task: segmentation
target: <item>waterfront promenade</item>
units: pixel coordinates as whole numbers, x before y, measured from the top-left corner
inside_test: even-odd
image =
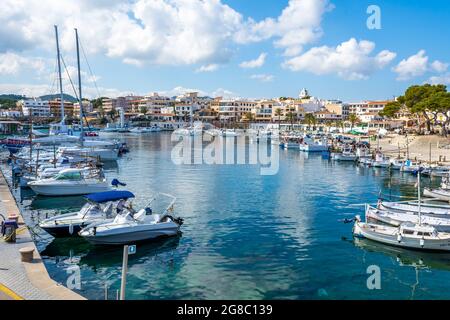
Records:
[[[16,243],[10,243],[0,240],[0,300],[82,300],[84,298],[51,279],[27,228],[9,188],[3,173],[0,173],[0,213],[5,216],[12,213],[19,215],[19,226]],[[22,262],[20,256],[19,249],[24,247],[31,247],[35,249],[33,259],[31,263]]]

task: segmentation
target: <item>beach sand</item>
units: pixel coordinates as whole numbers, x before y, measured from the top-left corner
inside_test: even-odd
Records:
[[[400,155],[403,159],[407,157],[407,151],[409,148],[409,159],[416,159],[420,161],[430,161],[430,153],[431,155],[431,162],[435,163],[438,162],[444,164],[450,164],[450,138],[434,135],[418,136],[420,135],[408,135],[408,138],[404,135],[391,134],[380,139],[379,143],[382,152],[389,156],[398,156],[399,150],[400,147]],[[377,147],[377,141],[372,141],[371,146],[375,148]]]

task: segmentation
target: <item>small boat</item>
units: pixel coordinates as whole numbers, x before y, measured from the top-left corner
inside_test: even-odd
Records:
[[[356,161],[357,158],[356,153],[352,152],[351,148],[347,147],[343,149],[342,153],[334,153],[333,155],[333,159],[339,161]]]
[[[58,155],[63,156],[67,156],[65,155],[81,158],[81,159],[86,158],[98,158],[102,161],[114,161],[118,159],[119,153],[119,149],[102,148],[92,147],[80,147],[76,146],[74,147],[60,147],[58,150]]]
[[[379,201],[378,208],[390,211],[399,212],[405,212],[417,214],[419,210],[418,202],[413,202],[401,203],[395,202]],[[423,214],[434,215],[450,215],[450,206],[440,205],[423,202],[422,201],[420,210]]]
[[[308,152],[319,152],[328,151],[328,146],[326,137],[321,139],[322,140],[316,141],[311,137],[307,136],[305,136],[299,146],[299,150],[301,151]]]
[[[390,167],[391,163],[388,157],[384,156],[383,154],[378,152],[375,157],[375,159],[372,163],[372,167],[379,168],[386,168]]]
[[[361,222],[357,217],[353,229],[354,236],[366,238],[378,242],[394,246],[411,249],[429,250],[436,251],[450,251],[450,233],[439,232],[435,227],[422,224],[404,223],[397,227],[391,226],[387,226],[365,222]]]
[[[401,170],[402,172],[415,173],[419,171],[421,167],[420,168],[420,163],[414,161],[408,160],[406,160],[401,168]]]
[[[424,191],[424,196],[433,198],[445,201],[449,201],[450,203],[450,190],[446,189],[438,188],[440,189],[433,189],[425,188]]]
[[[422,211],[422,217],[419,217],[418,213],[406,212],[397,212],[382,210],[367,205],[366,210],[366,218],[398,227],[403,223],[407,222],[415,224],[419,224],[419,218],[421,223],[425,225],[429,225],[435,227],[437,231],[450,232],[450,216],[434,216],[424,215]]]
[[[29,187],[37,194],[48,196],[57,196],[80,195],[98,192],[109,191],[109,186],[101,171],[102,170],[90,170],[74,168],[69,168],[63,170],[55,176],[51,178],[32,181],[28,183]]]
[[[401,159],[398,158],[394,159],[390,159],[391,165],[392,170],[401,170],[405,163],[405,161]]]
[[[114,208],[113,208],[117,201],[134,198],[134,194],[128,191],[119,191],[114,190],[103,192],[90,194],[85,197],[89,201],[82,207],[80,211],[55,216],[44,220],[39,223],[39,227],[55,237],[61,237],[77,235],[80,230],[90,224],[112,218],[115,215]]]
[[[160,193],[159,195],[170,197],[172,200],[167,208],[160,214],[153,212],[150,206],[156,197],[144,208],[135,213],[134,210],[126,210],[122,213],[117,214],[115,218],[102,222],[92,224],[86,227],[79,232],[80,235],[92,244],[113,245],[117,245],[155,239],[162,236],[173,236],[178,234],[180,227],[183,223],[183,219],[174,217],[169,214],[173,209],[176,198],[170,195]]]
[[[225,137],[237,137],[238,135],[238,133],[233,129],[227,129],[222,131],[222,136]]]
[[[281,146],[285,149],[298,149],[300,145],[298,137],[285,137],[282,142]]]
[[[416,221],[415,217],[413,222],[408,221],[399,223],[399,226],[389,226],[370,223],[367,220],[371,218],[372,212],[369,206],[366,206],[366,221],[362,222],[360,217],[356,215],[353,230],[353,235],[357,237],[361,237],[382,243],[394,246],[411,249],[429,250],[438,251],[450,251],[450,233],[438,231],[436,227],[423,223],[424,219],[421,212],[421,207],[420,205]],[[378,219],[385,220],[382,222],[393,224],[395,219],[390,218],[380,214],[380,210],[374,208],[374,212]],[[421,203],[420,182],[420,170],[417,177],[418,203]],[[426,221],[441,221],[440,218],[427,217]],[[394,216],[398,218],[403,215],[399,213]],[[412,215],[408,218],[412,219]]]

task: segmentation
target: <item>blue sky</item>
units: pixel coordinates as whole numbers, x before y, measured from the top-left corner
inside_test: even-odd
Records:
[[[286,96],[296,96],[304,86],[315,96],[353,101],[368,99],[386,99],[401,94],[409,85],[427,82],[450,84],[450,45],[447,38],[450,31],[450,2],[443,0],[421,1],[308,0],[276,1],[205,0],[209,5],[199,6],[196,0],[138,0],[129,2],[98,0],[62,1],[64,5],[51,0],[43,0],[37,8],[27,0],[7,0],[1,5],[6,14],[0,16],[0,24],[8,26],[0,32],[0,93],[16,92],[31,94],[51,93],[56,90],[53,84],[55,58],[53,24],[59,24],[62,50],[72,78],[74,74],[73,27],[77,26],[95,76],[100,95],[115,95],[127,93],[143,94],[155,91],[173,94],[192,89],[211,95],[218,94],[255,98]],[[369,30],[366,25],[368,5],[376,4],[381,9],[381,30]],[[83,60],[85,93],[92,98],[99,94]],[[243,68],[241,63],[257,59],[263,53],[266,58],[254,63],[252,68]],[[19,12],[34,23],[18,20],[14,12]],[[67,77],[65,83],[67,93],[72,94]],[[292,10],[292,15],[283,14],[283,10]],[[67,15],[62,21],[59,9]],[[202,66],[210,72],[199,72]],[[51,7],[54,14],[47,14]],[[182,18],[175,12],[183,12]]]

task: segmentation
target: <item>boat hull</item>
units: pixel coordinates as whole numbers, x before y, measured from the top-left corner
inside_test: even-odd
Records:
[[[111,188],[105,183],[99,184],[89,184],[69,185],[71,186],[65,185],[49,185],[29,184],[30,188],[37,194],[47,196],[63,196],[78,195],[82,195],[99,192],[107,191]]]
[[[430,197],[445,201],[450,201],[450,192],[445,190],[439,189],[433,190],[426,188],[425,188],[423,193],[425,197]]]
[[[368,239],[374,241],[393,246],[405,248],[410,249],[420,250],[435,251],[450,251],[450,239],[445,239],[427,240],[422,244],[420,238],[409,238],[401,237],[399,241],[397,234],[385,235],[371,231],[369,229],[367,223],[359,222],[355,222],[353,229],[354,236]],[[390,228],[395,228],[393,227],[387,227]]]
[[[150,229],[130,232],[126,233],[106,234],[104,235],[98,234],[94,236],[83,236],[86,240],[93,244],[98,245],[118,245],[136,242],[152,240],[158,238],[163,237],[176,236],[179,232],[179,225],[155,229]]]

